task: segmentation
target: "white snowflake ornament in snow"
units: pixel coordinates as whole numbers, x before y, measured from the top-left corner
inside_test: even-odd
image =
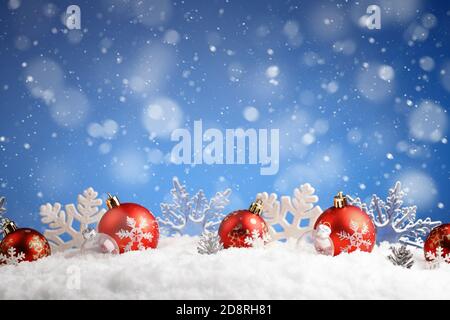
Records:
[[[429,217],[425,219],[416,219],[417,206],[403,207],[403,197],[407,194],[401,189],[401,184],[398,180],[393,188],[390,189],[386,201],[381,200],[377,195],[373,195],[369,207],[358,198],[354,199],[350,199],[352,204],[359,207],[369,215],[373,221],[377,229],[377,243],[385,241],[392,243],[399,242],[403,244],[419,247],[423,247],[424,239],[430,232],[435,227],[442,223],[439,221],[432,221]]]
[[[215,196],[208,201],[203,191],[199,190],[192,198],[188,193],[185,186],[180,183],[177,177],[173,177],[173,188],[171,191],[172,199],[172,203],[161,203],[162,217],[158,217],[158,221],[161,227],[163,233],[170,235],[177,234],[190,234],[192,235],[216,231],[219,225],[224,217],[223,210],[229,203],[229,198],[231,191],[229,188],[222,192],[217,192]]]
[[[296,240],[306,233],[312,231],[315,223],[322,211],[320,207],[314,205],[319,201],[318,197],[314,195],[315,189],[308,183],[294,189],[292,198],[288,196],[282,196],[279,202],[275,193],[269,194],[265,192],[258,194],[256,198],[263,200],[263,217],[270,226],[270,235],[272,240],[287,240],[292,239]]]
[[[204,232],[201,236],[198,243],[197,248],[198,253],[201,254],[206,254],[208,255],[215,254],[224,249],[220,238],[218,234],[214,232]]]
[[[437,268],[439,267],[441,263],[450,263],[450,253],[446,254],[444,253],[444,249],[440,246],[436,248],[436,252],[429,251],[426,253],[427,263],[429,268],[432,269]]]
[[[106,211],[104,209],[98,210],[102,204],[102,200],[97,198],[98,194],[93,188],[88,188],[82,194],[78,195],[78,203],[76,207],[73,203],[65,206],[65,211],[60,209],[63,208],[59,202],[52,205],[49,203],[41,206],[40,210],[41,220],[44,224],[48,224],[49,229],[45,230],[44,235],[52,246],[52,250],[58,251],[62,251],[73,248],[81,248],[84,241],[83,231],[91,226],[96,225]]]
[[[138,250],[146,250],[146,247],[142,241],[147,239],[150,243],[153,239],[153,235],[149,232],[144,232],[144,230],[148,225],[147,219],[142,219],[137,223],[134,218],[127,217],[127,226],[130,228],[126,230],[121,229],[117,232],[117,236],[121,239],[129,239],[129,241],[123,250],[126,252],[132,251],[132,248],[136,243]]]
[[[16,248],[13,247],[9,247],[6,254],[4,254],[0,253],[0,264],[13,265],[17,265],[25,259],[25,253],[21,252],[16,252]]]

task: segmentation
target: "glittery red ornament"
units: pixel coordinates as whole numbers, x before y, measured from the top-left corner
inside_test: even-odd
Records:
[[[445,257],[450,254],[450,224],[443,224],[432,229],[426,240],[424,244],[424,251],[425,257],[428,261],[432,261],[431,257],[427,257],[427,253],[434,254],[434,257],[438,255],[436,251],[440,246],[441,249],[440,256]]]
[[[133,203],[120,203],[117,197],[110,196],[106,202],[109,209],[102,217],[98,225],[98,232],[106,234],[113,238],[119,246],[120,254],[128,251],[143,250],[151,248],[156,248],[159,240],[159,229],[157,221],[151,212],[143,206]]]
[[[50,246],[46,238],[36,230],[28,228],[17,228],[13,221],[8,221],[3,228],[3,232],[5,235],[0,245],[0,252],[5,258],[4,262],[8,263],[8,260],[16,262],[28,261],[30,262],[49,256],[51,252]]]
[[[224,248],[235,247],[239,248],[242,247],[251,247],[250,243],[252,239],[259,238],[264,239],[268,233],[268,228],[265,221],[260,215],[262,208],[262,202],[259,200],[250,206],[249,210],[238,210],[227,215],[221,223],[219,228],[218,233]]]
[[[334,199],[334,206],[329,208],[320,215],[315,223],[314,229],[317,230],[321,224],[324,228],[330,230],[329,236],[332,241],[334,250],[333,255],[335,256],[343,252],[349,253],[358,250],[367,252],[371,252],[375,244],[376,236],[376,230],[373,222],[367,214],[359,208],[348,204],[345,196],[340,192]]]

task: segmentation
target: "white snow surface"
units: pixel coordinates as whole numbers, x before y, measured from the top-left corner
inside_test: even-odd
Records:
[[[300,250],[291,243],[276,243],[264,248],[230,249],[224,250],[215,255],[200,255],[195,248],[199,237],[180,236],[161,239],[158,248],[154,250],[131,252],[116,256],[93,253],[84,255],[77,254],[70,257],[68,252],[58,253],[34,263],[24,262],[16,266],[0,266],[0,299],[352,299],[450,299],[450,265],[443,264],[439,269],[428,270],[421,250],[413,248],[415,263],[411,270],[392,265],[386,258],[390,251],[387,243],[377,246],[372,253],[359,252],[332,257],[319,255],[308,250]]]

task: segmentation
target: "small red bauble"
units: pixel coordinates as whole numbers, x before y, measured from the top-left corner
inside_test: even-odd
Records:
[[[262,208],[262,202],[259,200],[250,206],[249,210],[238,210],[227,215],[221,223],[218,232],[219,236],[224,247],[225,248],[236,247],[234,248],[249,247],[252,245],[247,241],[246,243],[246,238],[254,238],[256,234],[259,238],[264,239],[264,236],[268,234],[268,228],[265,221],[260,215]]]
[[[443,224],[432,229],[426,240],[424,244],[424,253],[427,260],[429,261],[433,260],[426,256],[428,252],[433,253],[436,257],[437,253],[436,251],[439,247],[442,249],[441,256],[444,257],[448,254],[450,254],[450,224]]]
[[[50,246],[46,238],[36,230],[28,228],[17,228],[15,224],[11,221],[8,221],[4,227],[3,231],[5,235],[0,245],[0,252],[6,257],[15,259],[16,262],[27,261],[31,262],[49,256],[51,252]]]
[[[159,229],[157,221],[151,212],[143,206],[133,203],[120,203],[117,197],[109,196],[106,202],[109,209],[102,217],[98,225],[98,232],[106,234],[113,238],[118,243],[120,254],[128,251],[143,250],[151,248],[156,248],[159,240]]]
[[[334,250],[333,257],[343,252],[349,253],[358,250],[367,252],[371,252],[375,244],[376,236],[376,230],[373,222],[367,214],[359,208],[348,204],[345,196],[340,192],[334,199],[334,206],[329,208],[320,215],[315,223],[314,229],[317,231],[321,225],[330,232],[329,236],[332,242]]]

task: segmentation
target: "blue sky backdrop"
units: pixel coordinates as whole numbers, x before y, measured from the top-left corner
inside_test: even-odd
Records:
[[[168,200],[173,176],[178,176],[192,193],[201,188],[209,196],[226,188],[232,188],[231,204],[226,211],[246,207],[259,191],[290,195],[295,187],[309,181],[316,189],[322,209],[329,206],[338,190],[367,199],[374,193],[384,197],[397,180],[401,180],[408,191],[406,203],[419,205],[418,216],[449,221],[449,153],[447,135],[450,82],[450,3],[445,1],[395,0],[361,1],[214,1],[124,0],[74,1],[10,0],[1,2],[0,31],[0,194],[8,199],[8,216],[19,224],[44,230],[39,218],[39,206],[47,202],[74,203],[78,194],[91,185],[104,199],[107,192],[117,194],[122,201],[141,203],[159,216],[161,202]],[[194,120],[202,120],[204,128],[231,129],[239,128],[280,129],[280,170],[275,176],[260,176],[260,165],[175,165],[170,162],[170,152],[175,143],[170,140],[170,132],[178,127],[192,130]],[[371,3],[381,6],[381,30],[368,30],[360,21]],[[81,30],[67,30],[62,21],[65,8],[76,3],[81,9]]]

